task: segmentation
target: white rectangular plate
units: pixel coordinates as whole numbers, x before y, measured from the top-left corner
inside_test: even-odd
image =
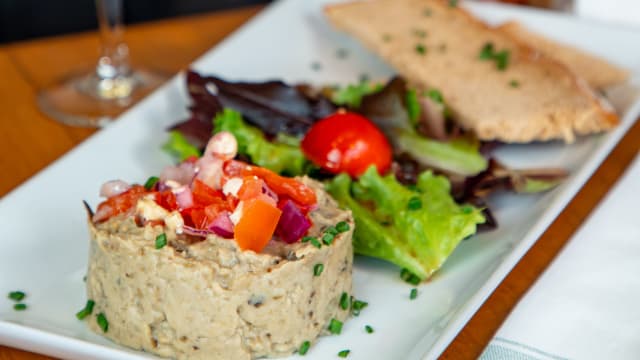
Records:
[[[82,199],[97,205],[99,185],[107,180],[118,178],[141,183],[150,175],[156,174],[171,161],[159,148],[167,137],[164,128],[186,116],[187,100],[183,77],[179,76],[121,117],[116,123],[92,137],[0,201],[0,225],[3,235],[0,245],[0,343],[65,358],[134,359],[150,355],[122,348],[89,331],[73,314],[85,304],[84,277],[86,267],[88,237]],[[512,167],[557,166],[568,168],[572,175],[565,183],[551,192],[538,196],[503,195],[490,199],[500,224],[499,230],[482,234],[463,243],[432,280],[420,286],[418,299],[409,301],[409,285],[399,280],[397,268],[376,260],[357,258],[354,275],[356,297],[370,302],[360,316],[347,321],[342,335],[322,338],[306,357],[316,359],[333,357],[342,349],[351,349],[350,359],[432,358],[439,354],[578,190],[632,124],[640,109],[640,102],[626,106],[622,124],[611,133],[582,139],[569,146],[559,143],[507,146],[500,149],[499,157]],[[393,73],[391,69],[348,37],[331,29],[321,15],[322,0],[280,0],[194,64],[197,70],[231,79],[256,79],[279,78],[288,81],[307,81],[319,84],[354,82],[363,72],[380,79]],[[490,22],[517,19],[541,32],[592,51],[640,73],[640,32],[583,22],[568,17],[537,11],[491,5],[468,4],[469,8]],[[15,312],[5,294],[16,289],[27,291],[28,311]],[[368,334],[362,329],[366,323],[373,326],[376,333]],[[340,47],[348,50],[346,57],[335,56]],[[320,70],[311,70],[315,61],[321,65]]]

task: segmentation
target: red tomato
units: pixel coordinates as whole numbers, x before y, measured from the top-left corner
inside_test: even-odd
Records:
[[[302,141],[301,146],[303,152],[312,162],[333,173],[346,172],[354,177],[361,175],[370,165],[375,165],[379,173],[383,174],[389,169],[392,159],[392,149],[383,133],[372,123],[364,117],[358,114],[346,112],[338,112],[323,119],[313,125]]]
[[[283,195],[288,196],[296,202],[303,205],[314,205],[317,201],[316,196],[314,191],[296,179],[283,177],[268,169],[256,166],[247,166],[243,171],[243,175],[248,176],[256,176],[264,180],[267,185],[273,191],[280,196]]]
[[[133,185],[130,189],[118,195],[109,198],[99,204],[95,215],[93,219],[96,222],[101,222],[106,220],[113,216],[123,213],[135,206],[139,198],[148,192],[142,185]]]

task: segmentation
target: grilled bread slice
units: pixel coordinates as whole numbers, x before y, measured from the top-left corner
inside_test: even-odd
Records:
[[[594,88],[601,89],[625,82],[629,76],[629,72],[619,67],[612,64],[601,58],[565,44],[559,43],[537,34],[530,31],[522,25],[514,21],[510,21],[499,26],[498,29],[508,34],[517,40],[566,65],[579,76],[583,78]]]
[[[435,88],[441,91],[454,116],[462,127],[474,131],[480,139],[510,142],[525,142],[561,139],[567,142],[573,142],[576,135],[595,133],[612,128],[619,122],[611,107],[604,106],[585,81],[577,76],[565,66],[520,42],[503,32],[486,25],[450,1],[438,0],[366,0],[327,6],[325,13],[334,26],[352,35],[384,59],[418,88],[425,90]]]

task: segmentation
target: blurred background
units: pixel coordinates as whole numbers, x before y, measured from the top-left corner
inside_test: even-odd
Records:
[[[97,24],[95,2],[90,0],[0,0],[0,43],[6,43],[46,36],[89,30],[95,31]],[[136,0],[132,1],[124,1],[124,23],[129,24],[152,20],[232,8],[269,2],[269,0]]]

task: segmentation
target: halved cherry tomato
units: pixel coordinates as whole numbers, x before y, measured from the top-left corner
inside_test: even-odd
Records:
[[[317,201],[316,196],[314,191],[296,179],[283,177],[268,169],[255,166],[247,166],[243,171],[243,175],[246,176],[254,175],[264,180],[267,185],[278,195],[286,195],[296,202],[303,205],[314,205]]]
[[[328,171],[334,173],[346,172],[353,177],[357,177],[366,171],[369,166],[375,165],[379,173],[383,174],[389,169],[392,159],[392,149],[383,133],[369,120],[358,114],[347,112],[338,112],[315,123],[302,140],[301,147],[304,154],[313,162]]]
[[[247,204],[239,221],[236,225],[234,231],[234,237],[240,248],[244,250],[250,249],[258,253],[264,248],[272,237],[277,225],[283,211],[261,199],[257,199]]]
[[[122,193],[107,199],[99,204],[93,219],[96,222],[104,221],[114,216],[125,212],[135,206],[137,202],[147,191],[144,186],[138,185],[133,185],[130,189]]]

